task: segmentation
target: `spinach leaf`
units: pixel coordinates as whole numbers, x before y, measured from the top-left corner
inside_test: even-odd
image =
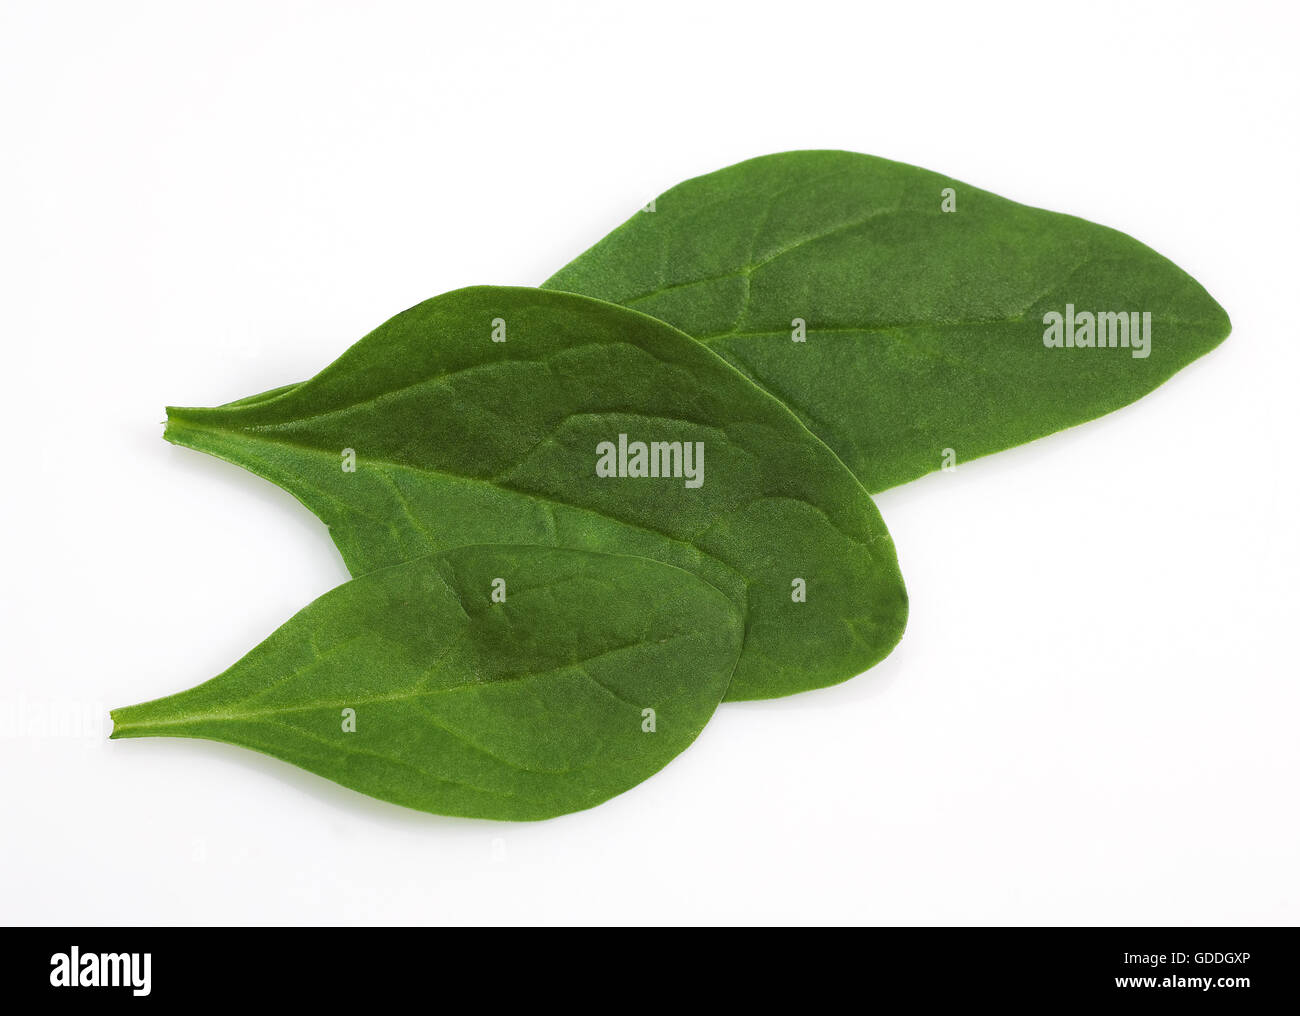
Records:
[[[663,767],[691,743],[711,716],[731,677],[743,636],[742,618],[725,596],[690,573],[649,560],[538,547],[480,546],[460,548],[356,577],[311,603],[227,671],[190,691],[112,712],[115,738],[158,736],[205,738],[258,750],[380,799],[438,814],[499,819],[542,819],[593,806],[632,787]]]
[[[949,463],[989,454],[1105,414],[1138,399],[1223,340],[1231,328],[1227,315],[1199,284],[1169,261],[1127,235],[1071,216],[1030,208],[926,170],[857,153],[804,150],[753,159],[675,186],[548,280],[543,288],[586,294],[649,313],[693,335],[781,400],[848,465],[872,493],[913,479]],[[1061,332],[1072,330],[1077,312],[1079,345],[1046,346],[1051,314],[1062,315]],[[1097,345],[1102,327],[1125,345]]]
[[[595,299],[531,289],[477,287],[439,296],[402,313],[371,333],[310,381],[240,404],[211,409],[168,409],[167,439],[235,462],[285,487],[326,523],[353,576],[451,547],[499,541],[645,556],[689,570],[724,592],[745,615],[746,641],[727,699],[774,697],[843,681],[879,662],[900,639],[908,607],[893,545],[871,499],[849,471],[781,405],[697,342],[658,320]]]

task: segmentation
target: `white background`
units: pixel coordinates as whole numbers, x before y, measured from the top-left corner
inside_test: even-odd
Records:
[[[6,3],[0,10],[0,245],[4,580],[0,750],[0,920],[6,923],[485,922],[1295,923],[1300,920],[1297,454],[1297,15],[1292,4],[693,3]],[[594,810],[536,825],[440,819],[377,802],[252,752],[193,740],[105,741],[106,710],[186,688],[218,672],[346,573],[322,526],[287,494],[235,467],[160,440],[164,404],[213,404],[309,376],[383,319],[431,295],[473,283],[535,285],[669,185],[755,155],[804,147],[848,148],[915,163],[1016,199],[1114,225],[1150,244],[1198,278],[1233,316],[1234,335],[1151,396],[1102,420],[879,496],[911,593],[911,623],[901,646],[877,669],[839,687],[783,700],[724,706],[691,750],[646,784]],[[61,737],[40,718],[73,710],[87,728]]]

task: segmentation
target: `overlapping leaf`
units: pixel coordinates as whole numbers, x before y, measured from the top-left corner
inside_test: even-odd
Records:
[[[489,542],[536,544],[650,557],[692,571],[725,593],[745,615],[746,642],[727,698],[773,697],[844,681],[881,660],[901,637],[907,601],[891,541],[870,499],[851,473],[782,406],[705,348],[661,321],[586,297],[538,290],[478,287],[431,299],[391,319],[306,383],[224,408],[168,410],[167,439],[231,460],[285,487],[326,522],[353,576],[450,547]],[[702,483],[694,487],[683,477],[597,476],[601,445],[619,443],[625,440],[703,448]]]
[[[226,672],[186,692],[113,712],[115,738],[155,736],[192,737],[228,742],[272,755],[374,797],[434,813],[497,819],[541,819],[593,806],[648,778],[688,746],[703,728],[728,685],[743,639],[742,616],[722,593],[686,571],[644,559],[536,547],[476,546],[444,552],[355,578],[310,604]]]
[[[843,681],[880,660],[901,637],[907,605],[891,541],[867,493],[1091,419],[1137,399],[1222,340],[1230,326],[1224,310],[1182,270],[1127,235],[1077,219],[1023,206],[921,169],[846,152],[794,152],[752,160],[675,186],[536,290],[477,287],[430,300],[387,322],[314,378],[212,409],[170,409],[166,438],[239,463],[285,487],[326,522],[355,579],[308,607],[222,676],[183,694],[115,712],[115,737],[165,735],[215,738],[266,752],[383,799],[444,814],[532,820],[588,807],[641,781],[691,743],[720,699],[766,698]],[[1043,334],[1054,317],[1071,338],[1053,343]]]
[[[1021,205],[930,171],[866,155],[835,151],[801,151],[756,158],[675,186],[548,280],[543,287],[576,292],[628,306],[665,320],[709,346],[791,408],[874,492],[914,479],[948,462],[986,455],[1091,419],[1135,401],[1220,342],[1231,330],[1227,315],[1200,285],[1167,259],[1125,234],[1078,218]],[[1132,347],[1047,347],[1044,314],[1066,314],[1067,305],[1087,314],[1150,313],[1152,335],[1146,356]]]

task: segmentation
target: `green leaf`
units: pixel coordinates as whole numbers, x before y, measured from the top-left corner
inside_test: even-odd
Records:
[[[498,819],[541,819],[591,807],[642,782],[686,748],[708,721],[728,684],[744,635],[741,617],[724,595],[687,572],[644,559],[535,547],[481,546],[460,548],[355,578],[311,603],[226,672],[186,692],[112,712],[115,738],[158,736],[202,738],[235,744],[271,755],[379,799],[438,814]]]
[[[325,521],[353,576],[457,545],[503,542],[554,546],[648,557],[689,570],[724,592],[746,616],[746,641],[728,699],[773,697],[844,681],[881,660],[900,639],[906,616],[906,598],[892,542],[869,496],[848,470],[780,404],[698,343],[656,319],[586,297],[528,289],[479,287],[455,292],[422,303],[379,327],[309,382],[254,401],[213,409],[169,409],[166,439],[236,462],[286,488]],[[675,442],[704,448],[702,486],[680,477],[597,476],[598,446],[624,434],[629,442]],[[355,452],[355,472],[345,471],[347,450]]]
[[[1165,258],[1123,233],[1073,217],[1028,207],[925,170],[859,153],[805,150],[757,158],[677,185],[545,282],[544,288],[580,293],[635,308],[672,324],[706,344],[782,401],[847,464],[873,493],[938,469],[947,457],[963,461],[1001,450],[1105,414],[1141,397],[1220,342],[1231,330],[1227,315],[1199,284]],[[1065,313],[1067,303],[1082,312],[1150,312],[1150,355],[1134,357],[1132,348],[1047,348],[1045,313]],[[795,319],[805,321],[806,342],[794,342]],[[948,187],[954,211],[943,211]]]

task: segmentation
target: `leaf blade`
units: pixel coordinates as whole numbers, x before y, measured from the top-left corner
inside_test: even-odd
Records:
[[[229,459],[283,486],[326,522],[353,576],[451,546],[482,542],[530,543],[649,557],[692,571],[728,594],[745,613],[750,634],[727,698],[771,697],[843,681],[879,662],[902,636],[907,604],[891,540],[870,499],[839,461],[780,405],[695,341],[652,318],[584,297],[534,290],[479,286],[429,300],[385,323],[313,379],[271,398],[211,409],[168,409],[167,440]],[[596,448],[620,435],[706,447],[704,484],[693,489],[677,478],[596,477]],[[508,320],[508,341],[496,344],[489,337],[494,320]],[[356,451],[356,472],[340,471],[340,449]],[[807,583],[806,601],[791,596],[795,578]]]
[[[227,671],[192,690],[112,712],[115,738],[153,736],[196,737],[230,743],[272,755],[371,796],[437,814],[516,820],[542,819],[593,806],[643,781],[688,747],[706,723],[728,685],[743,639],[742,619],[726,596],[687,572],[654,561],[550,548],[478,545],[421,558],[353,579],[310,604]],[[346,732],[341,722],[342,709],[354,709],[355,731]],[[491,600],[494,579],[504,580],[505,602]],[[654,709],[655,731],[644,731],[644,709]]]
[[[1219,343],[1231,331],[1227,315],[1208,293],[1180,268],[1125,234],[1073,217],[1024,206],[926,170],[856,153],[813,150],[760,157],[677,185],[543,283],[543,288],[575,292],[634,307],[694,335],[783,402],[851,468],[874,493],[940,468],[949,447],[964,461],[1032,440],[1130,404]],[[1043,314],[1069,302],[1088,312],[1149,310],[1154,330],[1149,357],[1133,358],[1126,349],[1048,349],[1042,345]],[[791,342],[793,319],[806,321],[806,343]],[[956,190],[956,212],[942,211],[943,188]]]

